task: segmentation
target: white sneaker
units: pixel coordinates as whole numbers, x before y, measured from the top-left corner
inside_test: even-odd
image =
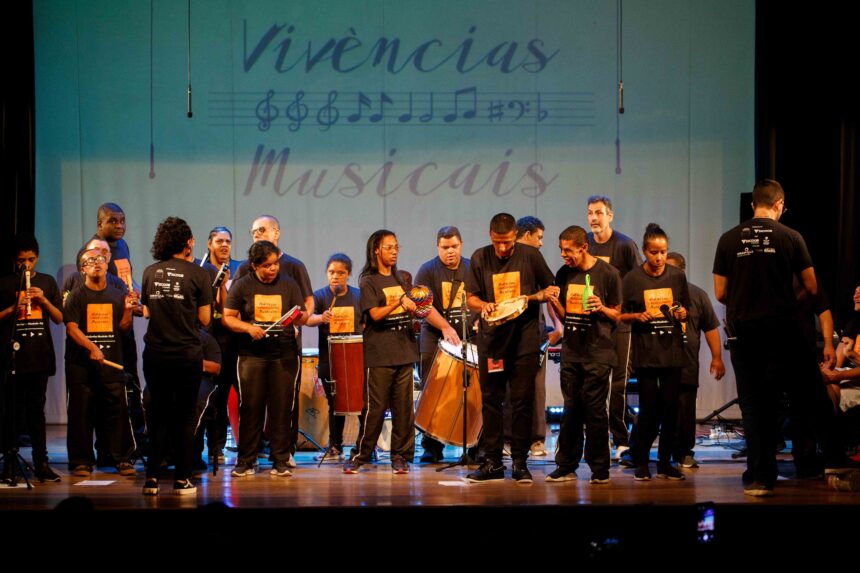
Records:
[[[530,452],[532,456],[546,456],[547,452],[544,441],[538,440],[533,443],[530,448]]]
[[[612,458],[612,461],[619,461],[624,453],[630,450],[631,449],[627,446],[620,446],[616,449],[615,454]]]

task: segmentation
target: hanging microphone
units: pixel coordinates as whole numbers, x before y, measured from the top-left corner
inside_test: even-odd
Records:
[[[623,114],[625,110],[624,105],[624,97],[623,82],[619,82],[619,114]]]
[[[187,117],[191,119],[193,115],[192,108],[192,87],[189,82],[187,92]]]

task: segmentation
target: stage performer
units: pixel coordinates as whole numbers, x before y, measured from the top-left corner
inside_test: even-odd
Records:
[[[609,484],[610,449],[609,444],[608,401],[613,369],[617,364],[615,333],[620,316],[622,295],[620,274],[614,267],[590,254],[585,230],[577,226],[570,226],[559,235],[559,247],[565,263],[557,272],[555,280],[560,289],[559,297],[548,297],[557,315],[564,318],[564,336],[562,345],[560,381],[565,407],[557,443],[556,460],[557,468],[545,478],[549,483],[576,480],[576,472],[585,447],[585,458],[592,472],[590,484]],[[583,424],[587,440],[583,443]]]
[[[69,468],[76,477],[90,477],[95,463],[92,438],[98,412],[107,452],[116,463],[118,474],[125,476],[134,476],[136,472],[131,460],[135,447],[133,439],[130,444],[131,430],[125,386],[125,374],[122,369],[124,334],[132,328],[132,311],[139,305],[135,294],[108,284],[107,258],[99,247],[83,252],[79,258],[79,265],[85,278],[84,284],[72,290],[64,304],[64,319],[67,329],[66,356],[66,381],[68,392],[68,422],[67,441]]]
[[[360,276],[360,306],[364,319],[364,363],[366,372],[364,422],[354,454],[344,463],[344,473],[357,474],[361,466],[369,462],[383,425],[385,409],[390,408],[392,417],[391,460],[393,474],[407,474],[414,452],[413,367],[419,359],[418,347],[413,333],[411,312],[416,310],[416,304],[408,296],[398,276],[397,265],[399,247],[396,235],[389,230],[378,230],[369,237],[366,249],[366,261]]]
[[[632,324],[631,351],[631,362],[636,371],[639,390],[638,436],[633,446],[633,460],[636,467],[633,479],[646,482],[651,479],[649,464],[650,449],[659,432],[657,477],[677,481],[686,479],[684,474],[671,464],[677,427],[678,395],[682,367],[684,363],[682,321],[686,320],[689,303],[689,290],[684,272],[666,264],[669,242],[667,234],[657,224],[651,223],[646,227],[643,239],[644,264],[633,268],[622,281],[623,297],[621,320]]]
[[[182,218],[168,217],[158,225],[151,251],[157,262],[144,269],[142,299],[144,314],[149,320],[144,338],[143,369],[150,395],[147,417],[150,440],[150,452],[146,468],[146,478],[143,495],[157,495],[160,466],[164,458],[169,437],[175,464],[173,491],[179,495],[196,494],[196,488],[190,478],[192,468],[193,444],[196,423],[197,398],[203,369],[203,353],[197,325],[207,326],[211,319],[212,288],[209,274],[193,262],[194,239],[190,227]]]
[[[249,250],[249,261],[252,272],[236,280],[232,285],[225,304],[223,321],[225,326],[237,334],[240,409],[239,454],[232,475],[239,477],[253,474],[264,423],[268,411],[269,433],[273,467],[270,474],[281,477],[292,476],[288,462],[291,450],[290,425],[290,412],[296,396],[295,387],[299,380],[301,356],[297,345],[294,327],[300,327],[307,319],[307,314],[302,311],[303,301],[298,285],[290,277],[280,273],[280,250],[271,242],[262,240],[254,243]],[[296,315],[285,317],[295,306],[297,311]]]
[[[620,273],[622,280],[629,272],[643,263],[636,244],[633,239],[612,228],[614,217],[613,205],[609,196],[595,195],[587,199],[587,217],[591,231],[588,235],[589,249],[590,254],[614,266]],[[616,332],[616,351],[619,363],[613,370],[613,378],[610,393],[609,416],[610,429],[615,449],[614,459],[620,460],[631,446],[626,419],[627,406],[626,401],[626,389],[629,376],[630,333],[631,329],[629,324],[621,321]]]
[[[16,322],[15,340],[20,346],[15,355],[15,375],[6,377],[3,400],[6,416],[14,416],[18,405],[22,403],[32,446],[32,459],[35,477],[41,481],[58,482],[60,478],[49,465],[47,450],[45,408],[48,379],[55,374],[56,368],[54,348],[49,321],[59,324],[63,318],[60,292],[53,277],[36,271],[39,255],[39,244],[33,235],[18,235],[13,246],[13,262],[17,272],[0,279],[0,338],[3,347],[2,362],[4,376],[9,371],[13,323]],[[16,405],[8,399],[14,383]],[[15,444],[2,444],[4,452]],[[4,436],[16,441],[19,436]],[[15,429],[24,430],[19,425],[15,424]]]
[[[421,266],[416,276],[416,284],[428,287],[433,295],[433,307],[436,312],[429,315],[422,321],[420,338],[420,351],[421,363],[420,368],[422,392],[426,386],[428,376],[433,364],[440,339],[459,347],[462,330],[462,299],[465,277],[469,267],[469,259],[462,257],[462,239],[459,229],[453,226],[444,226],[438,230],[436,244],[438,255]],[[425,434],[422,440],[423,453],[420,459],[420,463],[437,463],[443,460],[444,444]],[[472,334],[471,321],[467,315],[467,325],[468,335]]]
[[[492,218],[489,229],[491,244],[476,250],[470,260],[471,264],[466,279],[467,305],[481,317],[478,339],[478,353],[482,398],[484,462],[477,471],[468,474],[467,479],[474,482],[503,480],[505,468],[501,463],[503,442],[503,420],[502,409],[506,388],[509,383],[512,406],[512,477],[516,482],[531,483],[532,479],[526,463],[531,442],[535,376],[539,367],[539,347],[538,314],[541,310],[540,305],[550,295],[558,296],[559,288],[553,285],[554,276],[537,248],[516,242],[517,228],[515,219],[508,213],[499,213]],[[525,310],[515,318],[502,324],[494,325],[486,319],[493,317],[499,303],[514,299],[521,300]]]
[[[314,308],[319,312],[308,319],[307,326],[318,327],[319,339],[318,343],[319,351],[318,377],[322,382],[329,407],[329,444],[324,456],[327,460],[340,461],[344,460],[343,447],[343,432],[346,416],[334,414],[334,384],[331,372],[328,339],[330,335],[340,336],[361,334],[362,330],[359,289],[349,286],[348,282],[352,269],[352,260],[344,253],[335,253],[329,257],[326,266],[328,285],[314,292]]]

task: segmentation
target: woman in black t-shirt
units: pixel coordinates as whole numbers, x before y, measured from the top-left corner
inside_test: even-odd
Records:
[[[670,464],[677,420],[678,395],[683,358],[683,331],[680,321],[686,320],[689,295],[686,279],[682,271],[666,264],[668,249],[668,235],[657,225],[652,223],[647,226],[643,240],[644,264],[631,270],[623,279],[623,299],[621,320],[632,324],[631,353],[639,388],[638,438],[633,446],[633,458],[637,468],[633,477],[638,481],[646,481],[652,478],[648,466],[650,450],[659,429],[660,435],[658,454],[658,477],[673,480],[685,480],[684,474]]]
[[[238,370],[240,407],[239,456],[232,475],[239,477],[253,474],[264,423],[268,410],[269,434],[273,462],[272,475],[287,477],[292,474],[288,465],[290,454],[290,414],[300,373],[301,359],[296,339],[294,326],[301,326],[308,318],[303,310],[291,320],[283,317],[296,307],[302,308],[304,303],[297,283],[287,276],[279,273],[280,250],[270,241],[258,241],[252,245],[249,251],[250,272],[233,282],[224,306],[223,325],[238,334]]]

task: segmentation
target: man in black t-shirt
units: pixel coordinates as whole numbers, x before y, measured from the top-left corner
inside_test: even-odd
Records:
[[[92,436],[98,414],[105,448],[115,462],[119,475],[132,476],[136,474],[131,458],[135,445],[132,437],[125,393],[125,375],[122,369],[124,333],[132,327],[132,311],[137,305],[136,297],[108,284],[107,257],[98,249],[84,251],[78,260],[85,277],[84,284],[72,290],[64,304],[64,318],[67,328],[66,359],[66,379],[68,390],[68,425],[67,442],[69,458],[69,468],[76,477],[89,477],[92,473],[94,464]]]
[[[575,473],[583,454],[583,423],[586,428],[585,456],[592,472],[590,483],[595,484],[608,484],[610,462],[607,402],[613,369],[616,365],[615,334],[621,307],[621,279],[617,269],[589,254],[585,231],[580,226],[570,226],[559,235],[559,246],[565,265],[557,272],[555,281],[560,290],[559,295],[548,297],[557,315],[564,317],[564,333],[560,379],[565,406],[564,415],[559,432],[556,456],[557,468],[545,478],[548,482],[568,481],[576,479]]]
[[[808,398],[808,382],[797,375],[803,370],[797,360],[806,353],[802,347],[802,335],[796,315],[796,298],[792,285],[792,277],[798,277],[809,295],[816,296],[818,289],[814,268],[804,241],[800,234],[778,222],[785,209],[785,197],[782,187],[774,180],[763,180],[754,186],[753,197],[754,218],[724,233],[718,243],[713,267],[714,289],[717,300],[727,305],[727,321],[733,337],[730,348],[735,373],[747,447],[747,469],[743,474],[744,493],[753,496],[771,496],[777,477],[776,457],[778,396],[783,387],[792,401]]]
[[[588,198],[587,205],[588,222],[592,232],[588,233],[588,241],[590,254],[610,264],[618,270],[622,279],[632,269],[642,264],[640,252],[634,240],[611,227],[614,216],[611,198],[604,196],[596,195]],[[623,322],[618,325],[616,336],[616,350],[619,364],[613,371],[613,378],[610,393],[609,416],[612,438],[616,448],[615,459],[620,459],[625,451],[629,450],[629,437],[626,420],[626,389],[630,371],[629,363],[631,326]]]
[[[7,377],[3,397],[3,404],[13,404],[5,410],[8,415],[17,415],[18,405],[22,404],[32,445],[32,458],[35,476],[41,481],[60,481],[60,477],[49,467],[47,453],[45,408],[48,379],[56,372],[54,349],[49,320],[59,324],[62,320],[60,292],[53,277],[35,270],[39,257],[39,244],[32,235],[21,235],[15,240],[13,261],[18,272],[0,279],[0,340],[4,349],[9,350],[14,321],[15,340],[20,346],[15,355],[15,375]],[[8,352],[2,352],[3,371],[10,367],[5,361],[9,359]],[[0,444],[4,452],[16,444]],[[23,423],[13,424],[16,430],[24,430]],[[15,392],[15,403],[10,400],[11,392]],[[2,420],[3,428],[7,428],[7,420]],[[18,436],[0,436],[16,440]],[[25,277],[29,272],[29,284]]]
[[[482,394],[483,436],[486,459],[478,470],[469,474],[466,479],[477,482],[503,480],[505,467],[501,464],[503,441],[503,403],[506,389],[509,383],[512,406],[512,476],[515,481],[529,483],[533,480],[526,464],[531,442],[535,376],[539,367],[540,333],[538,327],[538,314],[548,295],[558,295],[559,289],[553,285],[554,277],[537,248],[516,242],[517,230],[516,221],[509,213],[499,213],[491,219],[489,232],[491,244],[474,252],[466,279],[467,304],[472,311],[481,315],[478,343],[479,368]],[[495,317],[499,303],[514,299],[521,301],[524,310],[515,317],[500,324],[487,321]]]
[[[361,310],[365,320],[364,339],[364,363],[366,371],[365,408],[365,422],[352,456],[344,464],[344,473],[353,474],[358,473],[360,466],[369,462],[382,428],[385,410],[390,407],[392,428],[391,439],[391,461],[393,474],[409,473],[409,463],[414,455],[413,365],[420,358],[412,328],[412,313],[417,309],[416,304],[408,296],[399,278],[396,266],[399,249],[397,238],[391,231],[380,230],[373,233],[368,240],[368,258],[362,271],[360,282]]]
[[[704,333],[705,339],[711,354],[710,373],[716,380],[720,380],[726,372],[721,353],[721,341],[718,329],[719,324],[707,293],[696,285],[688,283],[690,304],[684,329],[684,363],[681,373],[678,402],[678,435],[676,439],[676,450],[673,454],[673,458],[681,467],[690,468],[699,467],[693,456],[693,449],[695,442],[697,392],[699,383],[699,365],[700,333]],[[667,264],[685,271],[686,266],[684,257],[680,253],[670,252],[667,256]]]
[[[463,324],[462,320],[464,281],[469,268],[469,259],[462,257],[462,240],[459,228],[452,226],[444,226],[437,233],[437,245],[438,256],[422,265],[415,278],[415,284],[428,287],[433,295],[433,307],[436,312],[432,313],[422,321],[420,341],[422,391],[424,390],[438,347],[440,339],[459,347]],[[443,460],[444,445],[436,439],[425,435],[422,441],[424,452],[419,460],[423,463],[435,463]],[[471,334],[471,323],[467,311],[467,336]]]

